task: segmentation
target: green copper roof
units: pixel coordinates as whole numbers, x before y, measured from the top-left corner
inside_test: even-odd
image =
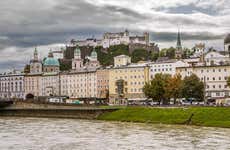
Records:
[[[51,57],[48,57],[44,60],[43,65],[46,66],[60,66],[60,65],[59,61],[55,58]]]
[[[75,50],[75,54],[80,54],[81,52],[80,48],[77,46]]]
[[[91,58],[92,57],[96,58],[97,57],[97,53],[96,53],[95,49],[94,49],[91,54]]]

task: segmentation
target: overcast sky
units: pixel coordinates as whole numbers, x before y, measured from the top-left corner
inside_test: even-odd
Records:
[[[13,68],[20,68],[27,63],[32,55],[34,47],[37,46],[41,57],[44,57],[48,52],[50,48],[56,49],[73,38],[78,38],[82,39],[94,36],[101,39],[103,32],[111,32],[122,31],[127,29],[135,33],[141,33],[145,31],[149,31],[151,35],[151,40],[156,43],[162,48],[166,47],[175,46],[176,34],[179,25],[182,35],[182,43],[184,47],[191,48],[195,43],[204,42],[208,48],[211,46],[221,50],[223,49],[223,40],[226,34],[230,32],[230,4],[229,0],[134,0],[47,0],[2,0],[0,3],[0,72],[7,71]]]

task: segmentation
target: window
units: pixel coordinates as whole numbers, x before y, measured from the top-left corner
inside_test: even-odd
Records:
[[[214,90],[215,89],[215,85],[213,85]]]

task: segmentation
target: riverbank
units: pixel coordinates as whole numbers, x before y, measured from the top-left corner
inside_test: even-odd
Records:
[[[230,108],[224,107],[199,107],[177,108],[156,108],[136,107],[126,107],[128,108],[121,109],[113,112],[105,113],[99,116],[98,118],[99,120],[112,121],[136,122],[147,123],[152,123],[173,124],[178,124],[191,125],[202,126],[217,127],[221,127],[230,128]]]

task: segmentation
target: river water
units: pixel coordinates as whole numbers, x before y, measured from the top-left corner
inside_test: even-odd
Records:
[[[154,150],[152,149],[161,150],[167,150],[174,149],[178,150],[182,149],[191,150],[189,149],[214,150],[221,150],[230,149],[230,129],[187,126],[167,125],[160,125],[128,123],[110,122],[86,120],[62,119],[38,118],[5,118],[0,118],[0,150]]]

